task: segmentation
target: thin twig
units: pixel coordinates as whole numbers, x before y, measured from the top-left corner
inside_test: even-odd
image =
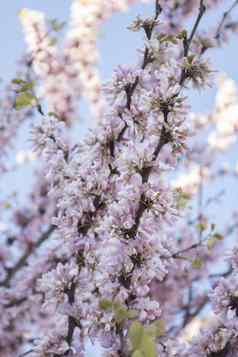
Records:
[[[199,231],[198,237],[200,242],[202,241],[203,230],[202,223],[202,217],[203,199],[204,188],[203,185],[203,176],[201,166],[199,169],[200,183],[198,195],[198,213],[199,227],[198,231]]]
[[[188,55],[189,50],[193,39],[197,30],[201,20],[206,10],[206,6],[204,4],[204,0],[200,0],[199,12],[193,27],[191,33],[189,37],[185,42],[184,51],[184,57],[187,57]]]
[[[15,265],[15,266],[9,269],[8,270],[7,274],[4,280],[0,282],[0,286],[3,286],[8,287],[11,280],[15,275],[18,271],[20,269],[25,265],[27,261],[30,256],[42,243],[46,241],[53,232],[55,230],[55,226],[50,226],[46,232],[44,232],[35,245],[29,248],[22,256]]]
[[[26,352],[18,356],[19,357],[24,357],[31,353],[32,352],[33,352],[32,348],[31,350],[29,350]]]
[[[235,0],[234,2],[228,10],[224,12],[222,19],[220,23],[216,32],[215,39],[219,40],[221,33],[221,32],[223,25],[227,18],[238,4],[238,0]]]
[[[157,20],[162,11],[162,8],[159,3],[159,0],[155,0],[155,15],[151,25],[146,26],[145,24],[144,29],[147,39],[147,40],[151,40],[152,34]],[[132,96],[139,82],[139,76],[137,76],[133,84],[129,84],[125,89],[127,96],[127,109],[130,110],[131,104]],[[145,69],[148,64],[152,62],[152,59],[149,53],[149,50],[147,46],[145,49],[143,61],[141,68]]]
[[[199,11],[195,22],[190,35],[188,39],[186,37],[183,42],[184,48],[184,56],[185,58],[188,57],[190,48],[194,37],[199,26],[201,20],[206,10],[206,8],[204,4],[204,0],[200,0],[200,2]],[[181,88],[183,84],[186,79],[186,71],[184,67],[181,74],[179,85],[180,84]]]
[[[172,258],[176,258],[180,256],[182,254],[189,252],[190,250],[198,248],[201,244],[201,242],[197,243],[195,243],[190,246],[186,248],[184,248],[184,249],[174,253],[172,256]]]
[[[183,329],[186,326],[187,322],[188,321],[189,321],[191,314],[190,308],[191,306],[193,295],[193,291],[192,286],[188,288],[188,302],[184,309],[185,311],[184,310],[184,315],[182,327]]]

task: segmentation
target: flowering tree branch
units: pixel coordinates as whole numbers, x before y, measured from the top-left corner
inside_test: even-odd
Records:
[[[236,140],[238,95],[234,82],[226,78],[221,79],[215,108],[211,113],[202,116],[191,113],[185,95],[191,87],[202,90],[212,82],[211,75],[214,71],[204,56],[207,49],[219,45],[217,40],[225,38],[228,30],[236,31],[235,21],[229,29],[223,25],[235,7],[236,3],[225,13],[217,28],[223,36],[200,32],[203,16],[223,1],[219,0],[155,1],[153,17],[145,19],[138,17],[128,29],[144,33],[144,43],[139,62],[133,66],[119,66],[110,81],[102,86],[98,69],[97,33],[100,27],[113,13],[133,4],[135,1],[73,0],[69,26],[60,49],[51,37],[52,32],[62,27],[56,20],[48,21],[43,14],[23,9],[21,16],[37,81],[36,86],[22,78],[15,79],[18,110],[36,106],[41,117],[32,124],[32,142],[36,155],[43,158],[45,163],[39,170],[47,183],[43,194],[33,193],[32,211],[14,211],[11,230],[15,232],[12,239],[5,237],[0,256],[1,313],[6,311],[0,331],[0,353],[7,357],[28,355],[35,357],[87,356],[87,340],[99,342],[103,350],[102,354],[108,357],[214,357],[237,353],[237,247],[230,253],[226,270],[221,273],[215,269],[218,257],[224,259],[224,240],[236,235],[237,223],[236,211],[232,216],[232,221],[221,230],[209,215],[208,208],[219,207],[224,197],[221,190],[211,196],[207,193],[209,185],[218,185],[226,177],[237,179],[236,171],[220,168],[220,159]],[[72,119],[76,113],[77,103],[81,95],[89,99],[92,116],[98,121],[81,142],[72,143],[70,137]],[[217,315],[215,320],[210,313],[207,328],[191,341],[189,337],[191,323],[199,319],[205,307]],[[194,13],[196,17],[188,36],[184,28],[185,20]],[[43,110],[40,105],[41,97],[36,98],[39,83],[42,97],[49,107]],[[198,201],[199,211],[193,208]]]

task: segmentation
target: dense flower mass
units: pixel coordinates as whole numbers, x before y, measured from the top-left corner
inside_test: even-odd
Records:
[[[22,75],[13,81],[14,101],[11,96],[2,106],[1,143],[6,146],[16,130],[15,121],[20,117],[19,124],[37,109],[38,116],[31,125],[31,141],[35,156],[45,163],[38,168],[36,183],[27,203],[21,207],[0,202],[0,210],[12,208],[10,223],[1,228],[2,242],[0,250],[0,308],[3,318],[0,328],[0,355],[5,357],[24,356],[40,357],[87,356],[87,344],[100,344],[94,355],[112,357],[238,357],[238,249],[236,245],[226,258],[226,271],[220,272],[216,264],[218,257],[223,258],[224,239],[237,234],[237,212],[231,213],[232,217],[222,230],[210,217],[206,209],[221,202],[221,192],[204,197],[204,189],[226,178],[237,180],[237,171],[219,165],[220,158],[236,143],[238,98],[235,81],[220,75],[215,107],[211,113],[201,114],[192,113],[187,95],[189,90],[203,90],[212,85],[216,72],[206,57],[207,51],[226,42],[230,32],[237,32],[237,23],[232,18],[232,12],[238,4],[237,0],[227,9],[222,0],[156,1],[151,19],[138,16],[128,28],[132,31],[141,31],[145,38],[137,65],[131,66],[119,65],[107,83],[101,85],[98,64],[97,36],[101,26],[115,12],[125,10],[137,1],[115,0],[73,0],[65,41],[60,50],[51,32],[60,29],[62,24],[46,20],[42,13],[25,9],[20,12],[29,50],[30,78]],[[96,122],[82,141],[72,143],[70,135],[71,127],[81,95],[88,99]],[[200,22],[207,12],[220,4],[225,11],[215,30],[206,33],[200,30]],[[190,30],[185,30],[185,22],[192,14],[196,18]],[[209,311],[209,317],[203,320],[201,315],[202,311]],[[47,111],[42,110],[41,100],[48,105]],[[193,326],[201,325],[200,332]]]

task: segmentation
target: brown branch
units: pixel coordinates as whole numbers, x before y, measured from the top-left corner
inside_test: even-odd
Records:
[[[23,297],[18,299],[15,298],[5,305],[3,305],[5,309],[6,308],[10,308],[14,306],[18,306],[22,304],[23,302],[27,301],[27,297]]]
[[[77,326],[76,320],[75,320],[73,316],[70,315],[68,318],[68,330],[66,340],[70,347],[73,339],[74,330]],[[74,305],[73,304],[75,300],[75,293],[76,285],[73,281],[70,288],[67,292],[68,297],[68,301],[70,305]]]
[[[129,229],[125,231],[127,237],[130,238],[134,239],[137,233],[140,223],[143,214],[147,208],[147,205],[145,204],[144,195],[142,194],[139,204],[139,205],[135,218],[135,222],[133,226]],[[157,146],[154,152],[153,157],[153,161],[155,161],[164,145],[171,141],[170,133],[167,130],[163,124],[163,126],[161,132],[160,138]],[[141,171],[142,181],[143,183],[147,183],[153,167],[152,165],[148,167],[146,165]],[[167,120],[168,112],[164,112],[165,122],[167,122]]]
[[[142,194],[140,198],[139,205],[136,213],[134,225],[129,229],[123,231],[125,239],[135,239],[138,231],[141,219],[147,207],[145,203],[144,194]],[[157,146],[154,152],[153,161],[155,161],[164,145],[171,141],[170,133],[167,130],[163,124],[161,132],[160,138]],[[133,266],[130,272],[126,274],[122,271],[118,279],[125,288],[129,290],[131,284],[131,280],[133,272],[136,266],[140,264],[140,259],[135,259],[131,258]],[[148,167],[143,167],[141,174],[143,183],[147,183],[149,179],[153,166]],[[165,123],[167,122],[168,112],[164,111],[164,117]],[[133,298],[132,293],[127,300],[127,305]]]

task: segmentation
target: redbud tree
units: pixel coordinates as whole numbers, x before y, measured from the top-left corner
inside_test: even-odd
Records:
[[[227,177],[237,178],[237,169],[221,166],[221,158],[229,153],[237,139],[238,121],[238,93],[235,82],[223,75],[209,61],[209,55],[215,48],[226,53],[225,45],[238,30],[238,23],[234,15],[238,1],[206,0],[166,0],[146,1],[152,10],[151,17],[138,16],[128,27],[128,31],[140,32],[143,37],[137,63],[131,66],[119,65],[107,83],[101,83],[99,69],[98,34],[105,21],[115,13],[126,9],[134,4],[136,0],[72,0],[70,17],[67,24],[48,19],[45,14],[24,8],[19,14],[27,44],[27,52],[21,60],[19,71],[1,96],[1,147],[0,162],[2,177],[14,168],[8,167],[6,158],[19,130],[28,122],[32,152],[24,155],[35,159],[36,176],[27,202],[1,203],[2,216],[8,223],[1,231],[0,262],[0,357],[28,356],[37,357],[89,356],[87,349],[89,345],[95,344],[93,355],[112,357],[238,357],[238,247],[236,243],[238,220],[237,212],[229,209],[229,218],[222,227],[207,212],[219,210],[223,199],[222,191],[211,192],[208,187],[217,186]],[[217,83],[218,87],[214,108],[209,113],[195,114],[188,98],[190,91],[204,91]],[[72,139],[76,121],[81,122],[78,110],[83,99],[89,106],[90,127],[81,141]],[[203,19],[219,7],[222,14],[209,30],[203,27]],[[58,35],[64,26],[65,37]],[[234,245],[226,243],[230,236]]]

